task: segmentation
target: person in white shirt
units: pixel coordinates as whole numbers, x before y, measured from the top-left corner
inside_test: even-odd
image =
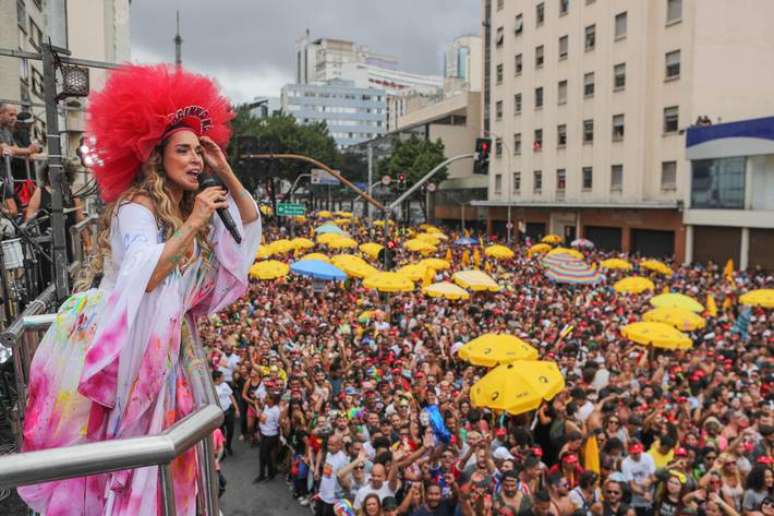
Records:
[[[260,469],[259,474],[254,480],[254,484],[265,480],[272,480],[276,474],[276,466],[275,462],[276,456],[279,446],[279,435],[281,411],[278,405],[279,397],[275,392],[269,392],[266,397],[265,404],[258,415],[259,428],[261,436],[260,453]]]
[[[240,357],[233,352],[233,346],[227,343],[224,347],[224,354],[221,359],[219,367],[219,371],[223,373],[226,381],[230,386],[233,381],[233,373],[240,361]]]
[[[235,417],[239,417],[240,413],[231,388],[225,381],[224,374],[219,371],[213,371],[212,376],[221,409],[224,411],[224,421],[222,427],[225,437],[225,450],[230,455],[234,455],[231,446],[234,433]]]
[[[360,488],[357,493],[353,505],[356,510],[362,509],[363,502],[368,495],[373,493],[378,495],[381,502],[388,496],[394,496],[399,487],[397,466],[390,468],[389,479],[384,465],[378,463],[373,465],[369,482]]]
[[[333,508],[339,497],[340,487],[337,480],[338,471],[349,463],[348,457],[342,449],[342,442],[337,436],[332,435],[328,438],[327,449],[327,453],[324,460],[321,463],[321,471],[315,471],[315,478],[319,478],[320,482],[319,489],[319,499],[316,507],[315,516],[335,516]]]
[[[654,486],[656,467],[653,458],[648,454],[644,453],[644,446],[639,442],[635,441],[630,444],[629,449],[629,456],[623,460],[621,467],[622,473],[632,492],[631,506],[639,513],[641,511],[646,511],[652,507],[654,490]]]

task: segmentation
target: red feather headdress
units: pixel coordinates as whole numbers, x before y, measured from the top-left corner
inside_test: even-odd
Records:
[[[143,66],[127,65],[114,70],[110,75],[102,91],[91,93],[88,111],[87,132],[93,140],[97,159],[93,170],[104,201],[111,202],[117,199],[132,183],[153,150],[172,128],[188,127],[199,136],[206,135],[223,148],[227,144],[231,133],[229,123],[234,116],[227,99],[221,95],[217,86],[211,79],[168,65]]]

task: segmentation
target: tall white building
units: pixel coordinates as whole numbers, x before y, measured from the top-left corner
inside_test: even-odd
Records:
[[[357,63],[388,69],[397,69],[398,59],[392,56],[375,53],[365,46],[356,45],[353,41],[335,38],[311,38],[309,30],[296,41],[296,84],[305,84],[326,81],[338,78],[354,80],[350,77],[342,77],[344,64]]]
[[[457,38],[448,46],[444,56],[444,67],[445,89],[448,95],[451,89],[455,93],[462,91],[481,92],[482,70],[482,41],[479,35],[465,35]]]
[[[773,114],[774,108],[774,35],[769,22],[774,18],[774,1],[750,0],[742,7],[734,0],[526,0],[522,1],[482,0],[484,51],[483,128],[495,138],[495,153],[490,165],[488,201],[479,204],[487,210],[490,230],[505,231],[505,220],[533,237],[554,232],[571,239],[585,236],[604,248],[638,251],[645,255],[684,255],[685,233],[681,214],[687,189],[689,165],[685,158],[684,130],[702,116],[716,123]]]

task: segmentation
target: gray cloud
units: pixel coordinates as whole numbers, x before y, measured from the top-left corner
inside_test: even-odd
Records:
[[[215,77],[234,101],[244,101],[260,95],[279,96],[279,87],[295,78],[295,41],[308,27],[313,37],[333,37],[352,40],[377,52],[396,56],[400,61],[400,68],[407,71],[441,75],[444,48],[457,35],[479,32],[479,2],[474,0],[133,0],[131,7],[131,34],[132,60],[136,62],[170,62],[174,60],[175,10],[180,9],[182,18],[183,58],[186,67]]]

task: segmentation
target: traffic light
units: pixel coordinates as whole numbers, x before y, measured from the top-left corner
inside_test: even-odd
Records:
[[[378,254],[377,258],[379,262],[383,264],[385,272],[393,269],[395,265],[394,258],[394,254],[397,247],[397,242],[391,240],[387,242],[387,246],[381,249]]]
[[[476,138],[476,145],[475,149],[476,155],[474,163],[474,173],[477,174],[487,175],[489,171],[489,160],[491,148],[491,138]]]
[[[404,174],[399,174],[398,179],[398,191],[405,191],[406,189],[406,175]]]

